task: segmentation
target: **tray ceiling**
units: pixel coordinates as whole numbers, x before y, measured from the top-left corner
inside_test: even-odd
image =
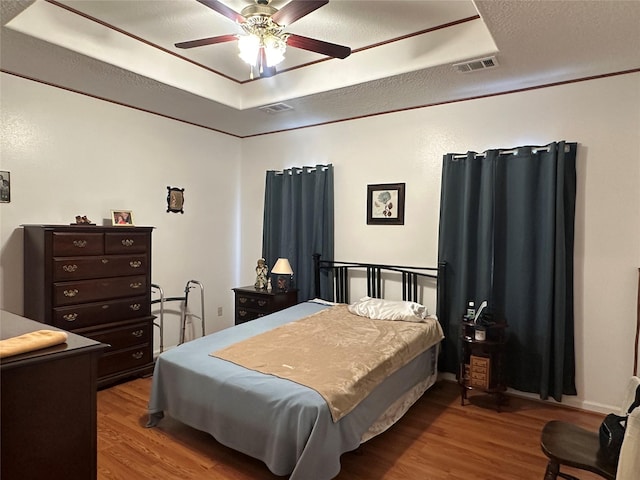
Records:
[[[640,68],[640,1],[473,1],[334,0],[286,28],[289,32],[352,47],[353,53],[344,61],[289,47],[275,77],[249,80],[249,67],[238,58],[236,41],[186,50],[174,48],[176,42],[241,32],[233,22],[194,0],[36,0],[3,0],[0,60],[2,71],[241,137],[515,90],[603,75]],[[452,64],[495,55],[498,67],[461,74]],[[276,114],[258,107],[282,102],[291,107]],[[232,9],[239,12],[249,1],[223,0]],[[272,5],[280,9],[288,0],[273,0]]]

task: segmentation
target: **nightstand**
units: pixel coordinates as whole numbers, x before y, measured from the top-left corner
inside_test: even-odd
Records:
[[[275,290],[269,291],[265,289],[258,289],[252,286],[234,288],[235,296],[235,324],[237,325],[278,311],[294,305],[298,303],[298,293],[297,289],[291,289],[285,292],[279,292]]]
[[[506,387],[504,371],[505,330],[507,326],[505,323],[497,323],[486,327],[484,334],[480,338],[476,336],[475,323],[463,320],[461,324],[461,343],[462,347],[460,363],[460,369],[458,381],[461,388],[461,405],[465,404],[468,390],[476,389],[496,395],[496,407],[500,412],[500,405],[506,400],[504,394]]]

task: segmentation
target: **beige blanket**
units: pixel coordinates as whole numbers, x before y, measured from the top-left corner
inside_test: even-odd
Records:
[[[40,349],[67,342],[66,341],[68,337],[67,332],[47,330],[40,330],[28,333],[0,341],[0,358],[2,358]]]
[[[349,412],[386,378],[443,338],[443,333],[438,321],[430,319],[425,323],[415,323],[399,321],[375,320],[351,314],[345,305],[338,305],[299,320],[281,326],[212,353],[211,355],[253,370],[291,380],[315,390],[326,400],[335,422]]]

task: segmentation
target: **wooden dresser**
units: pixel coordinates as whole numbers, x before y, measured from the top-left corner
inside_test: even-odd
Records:
[[[8,480],[88,480],[97,478],[97,450],[96,375],[98,359],[106,346],[98,342],[70,333],[66,343],[0,359],[0,378],[2,397],[0,404],[0,453],[0,478]],[[56,329],[11,313],[0,310],[0,339],[5,339],[44,329]]]
[[[151,227],[120,226],[116,227],[84,226],[24,225],[24,313],[26,317],[76,333],[109,345],[98,365],[98,387],[104,386],[129,376],[151,374],[153,367],[153,318],[151,311]]]
[[[297,304],[297,289],[292,289],[285,292],[269,291],[265,289],[258,289],[252,286],[234,288],[235,296],[235,324],[237,325],[283,309]]]

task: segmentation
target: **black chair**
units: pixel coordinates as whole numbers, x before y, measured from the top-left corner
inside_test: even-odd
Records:
[[[609,460],[600,451],[599,432],[587,430],[571,423],[553,420],[547,423],[543,428],[541,436],[541,449],[549,459],[545,474],[544,480],[555,480],[559,477],[569,480],[579,480],[573,476],[559,471],[562,465],[592,472],[606,479],[615,480],[619,468],[625,473],[617,480],[626,480],[630,478],[627,472],[634,469],[637,455],[636,434],[631,432],[628,424],[623,444],[623,449],[627,450],[624,457],[621,453],[619,465]],[[636,398],[638,388],[640,388],[640,378],[634,375],[629,381],[618,414],[625,415]],[[638,412],[634,412],[630,418],[638,416]],[[640,471],[638,476],[632,480],[640,479]],[[634,432],[638,427],[634,426]]]
[[[564,465],[592,472],[610,480],[615,480],[616,474],[616,465],[609,462],[599,454],[600,446],[598,432],[593,432],[570,423],[559,421],[550,421],[543,428],[541,438],[541,449],[549,459],[544,480],[554,480],[559,477],[570,480],[578,480],[574,476],[560,472],[560,466]]]

